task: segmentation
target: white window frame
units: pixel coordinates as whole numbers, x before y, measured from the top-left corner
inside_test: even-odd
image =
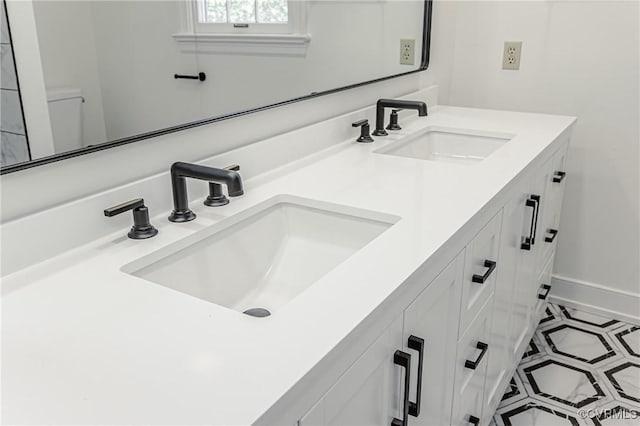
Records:
[[[300,56],[304,56],[311,39],[308,33],[308,0],[288,0],[288,24],[249,24],[248,28],[236,28],[233,24],[221,23],[201,23],[199,19],[200,8],[205,4],[199,0],[185,0],[181,12],[181,23],[182,31],[172,36],[184,52],[244,54]]]

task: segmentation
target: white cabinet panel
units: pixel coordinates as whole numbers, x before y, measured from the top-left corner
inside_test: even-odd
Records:
[[[394,352],[402,347],[402,318],[400,315],[363,354],[341,377],[338,381],[323,397],[299,422],[300,426],[321,425],[390,425],[394,417],[402,418],[401,396],[402,398],[401,386],[404,387],[404,369],[394,364],[393,360]]]
[[[526,207],[526,201],[530,194],[524,189],[518,191],[516,195],[506,204],[503,210],[503,224],[501,234],[501,243],[496,290],[502,293],[499,298],[506,297],[505,292],[509,292],[510,304],[509,321],[501,326],[508,328],[507,332],[508,344],[512,352],[509,358],[511,363],[515,362],[515,352],[517,348],[528,342],[524,341],[529,330],[530,314],[528,299],[529,292],[525,282],[520,281],[521,256],[523,256],[523,251],[521,247],[523,235],[523,224],[528,224],[531,218],[531,209]],[[492,333],[499,334],[501,330],[496,322],[497,329]]]
[[[431,425],[438,426],[451,424],[451,416],[453,392],[453,381],[455,365],[452,361],[456,353],[462,276],[463,270],[464,252],[462,252],[428,286],[404,312],[404,350],[412,355],[410,401],[417,402],[418,365],[419,359],[417,352],[406,346],[411,335],[424,340],[420,410],[418,417],[410,417],[410,425]]]
[[[493,301],[492,294],[481,309],[477,317],[473,319],[471,325],[459,342],[456,359],[456,369],[454,387],[454,396],[452,420],[452,425],[468,426],[472,424],[479,424],[482,418],[483,402],[483,394],[487,362],[491,349],[488,344]]]
[[[522,352],[523,348],[528,344],[527,337],[536,325],[533,321],[537,300],[538,287],[537,280],[542,269],[541,261],[544,239],[540,224],[543,216],[546,199],[545,191],[550,168],[548,162],[536,172],[525,187],[525,201],[523,205],[517,206],[509,204],[509,207],[515,209],[524,208],[524,214],[521,227],[521,242],[517,257],[517,274],[513,283],[514,289],[513,303],[516,307],[517,311],[512,318],[513,322],[521,325],[520,318],[526,318],[523,327],[512,331],[512,335],[517,336],[513,352],[514,356]]]
[[[552,209],[552,201],[549,193],[547,192],[548,188],[548,184],[552,179],[551,168],[553,159],[549,159],[539,170],[532,183],[531,193],[539,195],[540,201],[537,214],[535,218],[535,224],[534,228],[536,232],[535,237],[535,242],[532,248],[535,256],[534,268],[536,272],[533,279],[536,280],[539,274],[542,270],[546,262],[545,249],[550,245],[545,242],[546,231],[545,224],[545,218]]]
[[[546,195],[547,202],[545,206],[544,216],[541,222],[541,229],[543,242],[541,243],[544,247],[540,265],[545,265],[551,257],[557,243],[557,239],[559,232],[559,226],[562,202],[566,178],[566,165],[567,147],[563,146],[554,156],[551,162],[547,184]]]
[[[501,211],[492,219],[485,226],[473,239],[467,246],[465,250],[465,264],[462,291],[461,316],[459,334],[464,334],[470,323],[488,299],[493,291],[495,283],[495,271],[499,249],[499,241],[501,218]]]
[[[516,204],[514,208],[503,211],[503,229],[501,233],[501,243],[498,269],[492,309],[493,311],[488,343],[491,349],[488,358],[484,392],[483,424],[487,423],[501,400],[506,383],[510,380],[510,371],[515,361],[513,349],[520,334],[529,329],[527,321],[527,309],[513,304],[514,284],[517,280],[517,266],[520,249],[519,221],[522,221],[522,209],[517,207],[524,204]],[[510,324],[513,317],[516,324]],[[522,330],[519,334],[513,330]],[[518,223],[515,227],[510,224]]]

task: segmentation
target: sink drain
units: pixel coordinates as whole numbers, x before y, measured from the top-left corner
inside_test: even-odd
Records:
[[[264,308],[252,308],[250,309],[246,310],[242,313],[255,317],[266,317],[271,315],[270,311]]]

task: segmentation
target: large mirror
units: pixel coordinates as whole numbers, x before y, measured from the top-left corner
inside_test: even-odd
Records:
[[[236,113],[315,96],[367,82],[426,69],[431,1],[417,0],[135,0],[120,1],[68,0],[6,0],[18,76],[22,90],[26,127],[24,156],[3,156],[2,173],[13,171],[225,118]],[[4,73],[5,51],[3,47],[2,60]]]

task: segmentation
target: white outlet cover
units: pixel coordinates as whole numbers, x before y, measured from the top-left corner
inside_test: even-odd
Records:
[[[415,39],[400,39],[400,64],[405,65],[415,65]]]
[[[522,46],[522,41],[505,41],[504,45],[503,54],[502,69],[509,70],[519,70],[520,66]]]

